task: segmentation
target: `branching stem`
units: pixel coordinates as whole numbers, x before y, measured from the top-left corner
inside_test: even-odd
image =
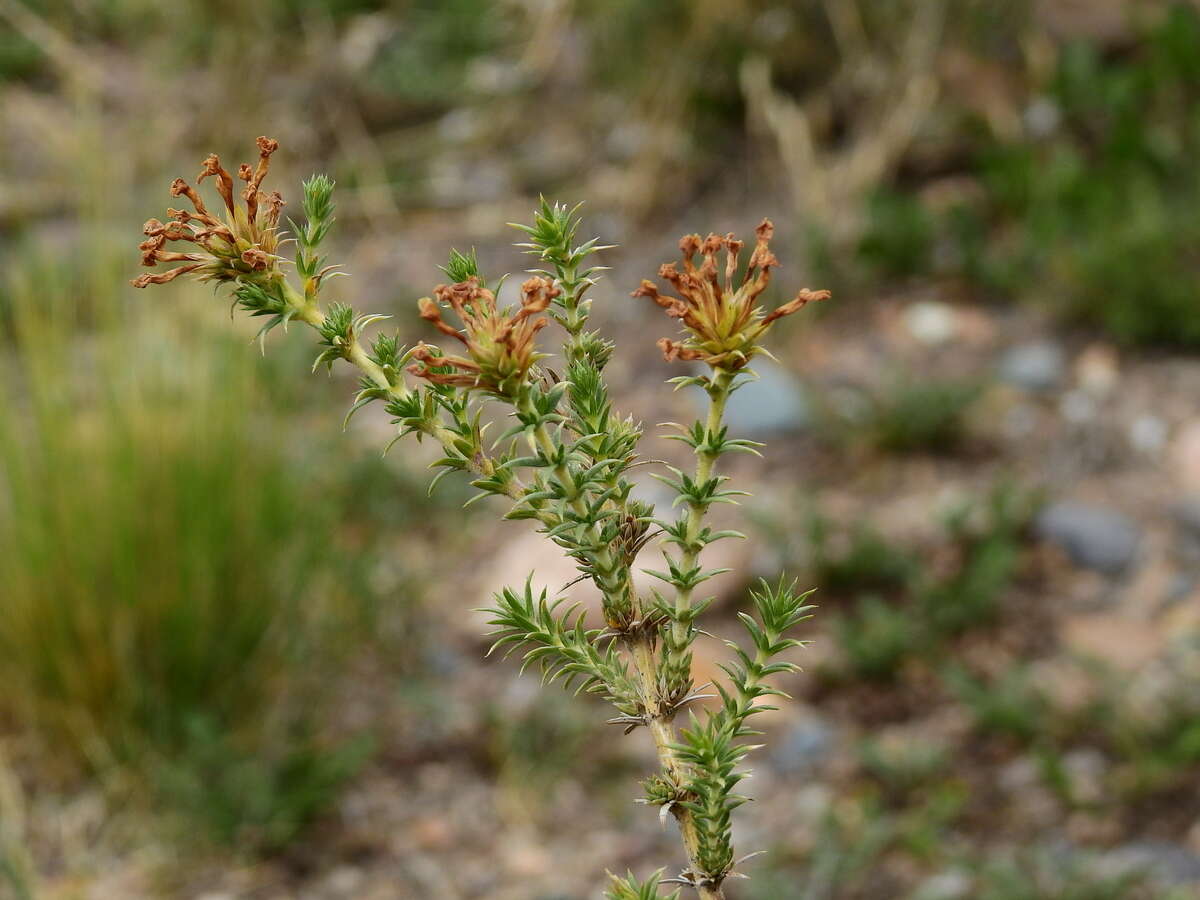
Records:
[[[392,384],[380,366],[373,361],[362,346],[356,335],[352,335],[346,354],[346,359],[361,370],[375,384],[393,398],[404,399],[412,392],[402,381]],[[296,311],[295,318],[300,319],[319,332],[326,318],[315,301],[309,301],[284,280],[285,296]],[[424,425],[424,432],[436,440],[450,453],[456,439],[453,432],[440,422],[432,421]],[[467,460],[467,465],[474,474],[481,477],[490,476],[494,471],[494,464],[490,458],[483,456]],[[515,500],[520,500],[526,492],[526,487],[515,477],[506,488],[506,495]]]

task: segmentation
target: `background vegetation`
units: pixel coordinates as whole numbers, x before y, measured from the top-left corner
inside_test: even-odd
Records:
[[[433,287],[447,246],[475,247],[488,272],[517,268],[503,222],[524,219],[538,196],[588,200],[588,225],[618,243],[596,313],[620,344],[618,401],[649,423],[672,415],[645,398],[662,378],[627,290],[671,254],[678,233],[777,219],[789,278],[836,291],[815,327],[780,327],[778,357],[731,428],[771,442],[771,461],[746,470],[761,481],[752,550],[733,562],[748,576],[786,570],[819,589],[820,607],[796,701],[769,723],[782,747],[756,779],[753,842],[771,851],[738,898],[1126,898],[1188,896],[1200,877],[1195,508],[1200,202],[1200,13],[1191,2],[947,2],[434,0],[0,0],[0,873],[0,897],[227,896],[386,897],[398,873],[436,897],[592,898],[606,866],[640,866],[673,842],[638,826],[622,786],[646,761],[609,743],[586,708],[533,701],[534,687],[479,657],[476,569],[553,568],[512,534],[482,531],[448,482],[426,498],[422,457],[376,457],[382,418],[338,428],[351,383],[308,375],[303,349],[275,332],[262,356],[206,289],[134,293],[139,223],[167,206],[166,185],[212,150],[238,158],[262,132],[282,141],[273,180],[296,205],[299,178],[323,170],[338,180],[342,289],[417,334],[413,300]],[[1086,523],[1068,534],[1048,509],[1082,496]],[[571,824],[580,790],[605,797],[593,820]],[[1116,512],[1133,521],[1128,553],[1118,528],[1094,538]],[[729,620],[744,598],[738,586],[720,590]]]

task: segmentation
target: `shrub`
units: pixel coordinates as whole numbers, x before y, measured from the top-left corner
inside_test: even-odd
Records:
[[[600,622],[590,622],[575,606],[525,585],[502,588],[491,607],[494,649],[522,653],[524,666],[538,666],[545,680],[599,695],[615,706],[614,722],[629,731],[644,726],[653,738],[661,770],[644,781],[646,802],[678,820],[689,865],[673,882],[693,887],[704,900],[724,898],[723,883],[735,870],[731,815],[746,800],[737,793],[753,717],[778,690],[772,679],[797,669],[783,654],[801,644],[787,633],[808,616],[807,596],[784,581],[752,592],[752,612],[739,615],[752,649],[733,644],[716,705],[676,731],[675,716],[698,699],[691,672],[697,618],[708,603],[694,591],[715,573],[700,563],[706,545],[737,533],[713,531],[705,519],[711,507],[736,496],[715,468],[725,453],[755,450],[753,442],[729,436],[722,414],[774,322],[829,294],[805,289],[769,313],[757,304],[779,262],[770,249],[774,226],[764,219],[745,270],[739,265],[743,243],[731,235],[687,235],[680,241],[681,259],[658,270],[675,294],[645,279],[632,295],[648,299],[684,326],[679,336],[657,341],[666,360],[703,363],[705,371],[673,379],[678,386],[702,389],[709,401],[705,420],[673,427],[670,437],[689,447],[695,460],[694,475],[670,466],[659,476],[678,496],[678,517],[657,517],[651,506],[633,499],[627,471],[637,457],[642,428],[614,411],[603,373],[615,347],[587,327],[591,301],[586,294],[600,273],[589,258],[600,249],[597,238],[577,244],[577,211],[542,202],[532,224],[518,226],[539,266],[520,287],[520,306],[503,308],[474,256],[452,251],[444,270],[451,281],[417,302],[418,315],[452,343],[452,352],[424,343],[404,349],[394,333],[365,334],[387,316],[358,313],[345,304],[323,301],[336,266],[327,265],[321,249],[333,221],[333,182],[321,175],[304,182],[303,222],[288,221],[296,246],[293,277],[281,255],[281,195],[261,189],[279,143],[260,136],[257,161],[238,170],[247,187],[235,198],[233,177],[214,154],[203,161],[199,180],[212,177],[225,209],[212,213],[195,187],[180,177],[171,186],[171,195],[189,199],[192,210],[169,209],[170,222],[147,220],[140,250],[147,269],[166,261],[174,267],[136,278],[139,289],[189,275],[230,289],[238,306],[264,321],[260,336],[293,322],[313,328],[319,345],[314,369],[346,361],[360,373],[360,389],[350,412],[379,402],[399,426],[396,440],[412,434],[442,446],[441,475],[462,473],[480,493],[507,503],[506,518],[534,520],[600,591]],[[666,571],[649,571],[663,586],[645,595],[634,587],[632,566],[656,526],[668,548]],[[538,333],[554,323],[562,328],[561,378],[545,368]],[[491,404],[508,412],[512,427],[496,439],[484,440],[483,406]],[[655,895],[657,875],[648,883],[615,878],[610,897]]]

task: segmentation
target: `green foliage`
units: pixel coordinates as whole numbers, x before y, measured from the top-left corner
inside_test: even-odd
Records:
[[[1200,97],[1195,48],[1200,39],[1200,15],[1193,3],[1169,2],[1164,15],[1142,17],[1134,26],[1134,41],[1120,54],[1080,39],[1058,47],[1054,66],[1032,73],[1029,93],[1022,97],[1025,133],[989,134],[985,123],[965,122],[955,140],[971,154],[967,170],[978,175],[977,188],[951,203],[927,206],[915,185],[903,183],[879,187],[870,198],[865,231],[856,248],[856,262],[879,279],[924,274],[952,277],[990,296],[1020,298],[1044,304],[1066,317],[1095,325],[1122,342],[1195,347],[1200,341],[1200,325],[1194,315],[1195,247],[1200,236],[1200,177],[1193,163],[1200,145],[1194,112]],[[999,50],[980,48],[985,59]]]
[[[832,805],[819,822],[814,844],[800,870],[788,872],[782,877],[754,879],[747,884],[747,895],[753,900],[774,900],[793,895],[802,900],[817,900],[842,893],[850,896],[861,895],[865,886],[869,884],[871,867],[893,846],[897,836],[897,825],[894,817],[887,815],[877,799],[868,797],[860,800],[852,799],[844,804]]]
[[[1147,32],[1132,53],[1106,56],[1096,47],[1081,42],[1065,46],[1051,77],[1034,99],[1056,122],[1045,135],[990,142],[977,158],[985,188],[983,198],[948,214],[947,233],[958,249],[964,274],[996,292],[1015,293],[1056,304],[1063,313],[1098,325],[1119,340],[1193,346],[1200,342],[1200,324],[1194,315],[1195,246],[1200,235],[1200,177],[1194,164],[1200,142],[1193,109],[1200,100],[1194,48],[1200,40],[1200,11],[1181,1]]]
[[[964,436],[965,413],[980,394],[980,387],[977,383],[934,379],[922,380],[904,377],[887,382],[887,386],[868,396],[867,408],[861,420],[849,424],[854,435],[878,450],[900,453],[945,453],[959,448]]]
[[[905,799],[945,773],[949,757],[948,749],[942,744],[918,734],[892,740],[871,738],[864,741],[859,748],[860,761],[864,769],[879,781],[890,793]]]
[[[11,769],[3,751],[0,746],[0,895],[17,900],[33,900],[37,895],[37,871],[28,845],[26,801],[22,787],[15,773]]]
[[[918,859],[929,860],[936,859],[944,847],[969,798],[969,789],[964,785],[952,782],[934,785],[920,798],[920,802],[897,817],[898,844]]]
[[[1027,850],[1010,856],[998,856],[986,861],[979,868],[975,895],[982,900],[1131,900],[1150,896],[1145,875],[1137,871],[1109,874],[1088,865],[1088,857],[1073,856],[1065,859],[1059,854]]]
[[[518,23],[502,6],[482,0],[415,0],[405,6],[399,27],[384,41],[367,73],[368,85],[381,95],[401,98],[417,108],[434,108],[461,103],[472,93],[481,93],[482,85],[473,90],[468,76],[474,63],[501,48]]]
[[[718,883],[733,866],[732,831],[732,812],[748,799],[734,792],[737,785],[746,775],[737,768],[750,748],[735,742],[735,732],[719,717],[713,715],[702,721],[693,716],[690,727],[681,729],[681,743],[676,749],[677,757],[693,768],[694,774],[688,785],[690,798],[679,802],[690,811],[698,836],[697,862],[704,880],[713,879]]]
[[[583,217],[578,213],[583,203],[570,207],[557,202],[551,203],[542,197],[531,225],[509,224],[529,237],[527,241],[516,245],[548,265],[549,269],[537,269],[532,272],[555,280],[562,292],[554,301],[556,310],[551,314],[575,338],[565,346],[565,357],[573,362],[581,352],[582,330],[589,314],[591,301],[582,295],[594,284],[605,268],[597,266],[583,267],[589,256],[612,246],[601,244],[597,237],[576,245],[576,236]]]
[[[632,873],[627,873],[626,877],[622,878],[610,874],[612,884],[606,894],[607,900],[657,900],[662,896],[659,892],[659,886],[662,875],[661,869],[644,882],[638,881]],[[677,890],[666,896],[665,900],[677,900],[681,891]]]
[[[321,267],[321,259],[312,255],[324,240],[335,220],[333,216],[335,205],[332,198],[335,183],[325,174],[315,174],[302,184],[303,197],[302,204],[306,219],[302,227],[288,220],[300,251],[297,257],[297,270],[302,277],[312,277]]]
[[[923,646],[925,635],[918,621],[910,610],[898,607],[878,597],[869,595],[860,599],[853,615],[836,617],[834,625],[839,646],[844,654],[851,673],[858,677],[876,680],[889,680],[894,676],[902,663],[913,655]]]
[[[861,260],[881,276],[890,278],[911,276],[927,272],[932,262],[932,254],[935,237],[935,220],[916,196],[900,191],[881,188],[869,199],[868,225],[859,242],[858,253]]]
[[[695,774],[687,784],[687,798],[678,802],[692,812],[692,820],[698,834],[702,874],[717,883],[732,869],[731,813],[747,799],[733,791],[746,774],[737,767],[752,748],[739,740],[759,733],[745,725],[751,715],[776,708],[756,702],[765,697],[787,695],[764,682],[769,678],[798,671],[796,664],[778,658],[789,650],[802,646],[802,642],[786,636],[796,625],[810,617],[811,606],[805,603],[811,593],[797,593],[794,582],[789,585],[781,579],[774,587],[764,581],[751,595],[755,614],[739,613],[739,619],[751,638],[753,654],[728,641],[736,660],[721,667],[730,678],[730,686],[717,685],[723,703],[719,712],[710,714],[702,721],[693,715],[690,727],[681,731],[682,740],[677,750],[680,759],[692,765]]]
[[[809,521],[810,565],[812,577],[823,593],[846,595],[862,591],[899,591],[906,587],[920,568],[916,555],[887,541],[865,521],[851,528],[846,546],[838,552],[834,549],[829,519],[815,513]]]
[[[1145,796],[1189,781],[1200,762],[1200,719],[1197,715],[1197,688],[1200,681],[1196,661],[1200,648],[1200,633],[1181,634],[1156,661],[1156,669],[1132,680],[1123,672],[1111,672],[1108,702],[1094,710],[1094,726],[1105,736],[1118,765],[1117,784],[1132,796]],[[1145,683],[1151,680],[1152,687],[1147,692]]]
[[[916,588],[916,604],[923,620],[935,631],[945,635],[952,635],[989,622],[995,617],[1003,591],[1011,582],[1017,569],[1023,533],[1036,505],[1036,497],[1016,490],[1001,481],[982,503],[962,505],[951,514],[947,523],[949,536],[957,546],[961,563],[958,569],[948,577],[926,580]]]
[[[334,780],[316,766],[316,756],[340,759],[340,745],[317,728],[328,693],[322,686],[360,609],[337,586],[354,578],[354,566],[338,558],[335,533],[342,510],[315,451],[263,440],[264,432],[286,433],[285,420],[268,415],[259,402],[262,386],[240,340],[210,336],[183,321],[175,331],[152,316],[145,327],[102,323],[88,338],[89,354],[79,353],[80,332],[16,283],[14,333],[0,417],[0,576],[5,586],[0,606],[1,712],[54,745],[57,759],[93,772],[119,765],[159,804],[193,813],[221,839],[237,831],[248,850],[300,826],[329,802]],[[220,767],[194,742],[193,723],[200,721],[236,771],[252,771],[264,786],[247,807],[225,802],[203,773]],[[205,787],[186,797],[172,786],[190,780]],[[279,692],[281,684],[305,695],[301,706]],[[259,821],[237,823],[239,809]],[[171,761],[170,785],[159,760]]]
[[[1002,735],[1025,743],[1046,732],[1046,723],[1050,710],[1047,700],[1040,690],[1032,683],[1026,670],[1014,666],[990,681],[974,677],[960,666],[953,665],[944,670],[944,679],[961,701],[971,710],[976,728],[983,733]]]
[[[472,277],[481,278],[476,255],[474,248],[466,255],[455,249],[451,249],[447,265],[440,267],[451,281],[457,283],[465,281]]]
[[[957,634],[990,624],[998,613],[1003,596],[1017,574],[1024,531],[1036,505],[1036,496],[1000,481],[985,498],[961,503],[946,516],[945,540],[954,550],[954,565],[934,572],[921,568],[918,553],[889,544],[863,524],[849,529],[849,543],[839,555],[829,549],[838,543],[827,520],[815,515],[809,522],[813,544],[812,562],[815,579],[828,590],[854,599],[850,610],[834,617],[835,635],[850,675],[884,682],[895,677],[907,659],[936,657]]]
[[[575,703],[570,695],[549,694],[514,710],[511,703],[489,704],[486,713],[486,733],[482,736],[488,755],[488,762],[496,768],[496,777],[502,788],[528,810],[532,818],[549,805],[556,787],[564,781],[583,780],[602,788],[609,782],[623,780],[629,773],[595,744],[591,707]]]
[[[506,647],[506,655],[526,645],[533,645],[522,655],[522,669],[532,664],[540,666],[544,682],[551,684],[561,679],[569,690],[577,681],[576,693],[583,690],[602,694],[628,715],[636,714],[639,703],[625,664],[612,640],[602,641],[600,630],[586,628],[583,615],[575,605],[560,612],[564,599],[549,601],[544,590],[536,598],[528,580],[522,592],[517,592],[505,587],[495,598],[495,606],[487,610],[493,617],[488,624],[495,626],[491,651]]]
[[[196,717],[186,724],[186,736],[177,756],[166,757],[151,768],[151,779],[172,810],[184,817],[183,829],[200,823],[218,842],[247,851],[276,852],[290,844],[305,825],[331,807],[342,785],[360,769],[372,746],[363,736],[338,743],[321,740],[302,718],[294,721],[272,736],[270,744],[243,745],[219,723]]]

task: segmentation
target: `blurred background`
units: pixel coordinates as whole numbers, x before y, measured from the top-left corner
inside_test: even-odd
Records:
[[[876,898],[1019,900],[1197,897],[1200,872],[1200,6],[1150,0],[255,0],[0,0],[0,896],[19,898],[460,898],[574,900],[598,899],[605,871],[682,865],[677,836],[631,800],[654,761],[648,738],[606,729],[602,706],[546,691],[510,663],[483,660],[481,603],[528,573],[558,591],[575,573],[521,522],[501,526],[449,480],[426,497],[428,449],[408,442],[380,457],[393,429],[378,409],[339,429],[354,377],[310,375],[311,335],[274,332],[260,355],[249,324],[196,284],[134,292],[141,222],[164,213],[173,176],[191,177],[209,152],[240,163],[261,133],[281,141],[269,181],[298,209],[299,179],[320,170],[338,180],[337,293],[362,309],[393,314],[408,341],[424,335],[413,302],[436,285],[449,247],[476,248],[489,275],[525,268],[506,222],[528,220],[538,197],[586,204],[585,229],[611,243],[594,319],[620,343],[611,372],[620,405],[649,424],[692,415],[697,399],[662,386],[673,373],[652,344],[672,325],[628,291],[673,256],[680,233],[748,231],[766,214],[778,224],[776,303],[801,286],[833,288],[836,299],[777,325],[758,383],[737,396],[731,430],[769,444],[765,460],[736,460],[752,540],[709,552],[737,572],[718,581],[713,631],[726,632],[752,578],[787,573],[820,590],[792,700],[769,718],[736,837],[741,851],[768,850],[729,891],[736,900]],[[699,681],[714,674],[720,643],[699,646]],[[676,450],[650,438],[646,454],[673,460]]]

